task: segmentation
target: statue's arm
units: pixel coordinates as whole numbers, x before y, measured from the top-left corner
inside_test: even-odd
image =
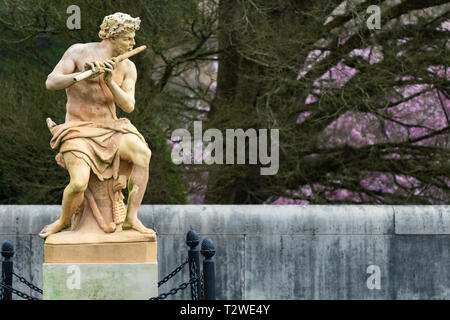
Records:
[[[74,84],[73,77],[80,73],[80,72],[73,73],[76,69],[76,65],[74,60],[74,56],[77,49],[77,45],[73,45],[66,51],[61,59],[55,67],[53,71],[48,75],[46,82],[46,88],[49,90],[57,90],[64,89]]]
[[[111,75],[108,75],[107,82],[106,82],[114,97],[114,99],[117,104],[123,111],[127,113],[131,113],[134,109],[135,103],[135,85],[137,77],[137,72],[134,63],[128,60],[126,60],[121,63],[127,63],[123,82],[120,88],[114,80],[113,82]]]

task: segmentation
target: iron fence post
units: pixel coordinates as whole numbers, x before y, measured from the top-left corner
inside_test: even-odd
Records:
[[[200,263],[199,250],[197,247],[200,241],[197,232],[193,230],[189,230],[186,237],[186,243],[189,247],[188,255],[189,261],[189,266],[190,280],[194,277],[198,277],[200,274]],[[201,282],[200,278],[193,284],[191,284],[191,294],[192,300],[201,300]]]
[[[3,283],[11,287],[12,287],[13,267],[13,262],[12,258],[14,254],[14,247],[11,241],[7,240],[3,242],[1,249],[1,255],[3,256],[2,265],[2,279]],[[6,288],[2,288],[3,300],[12,300],[12,292]]]
[[[215,283],[215,264],[213,258],[215,254],[215,250],[213,242],[210,238],[206,238],[202,241],[201,248],[201,254],[204,256],[203,265],[204,291],[205,290],[204,294],[205,300],[216,300]]]

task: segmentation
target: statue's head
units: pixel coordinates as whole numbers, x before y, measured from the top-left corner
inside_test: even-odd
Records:
[[[119,54],[126,52],[132,49],[135,43],[134,39],[136,30],[139,30],[141,21],[139,17],[134,18],[127,14],[118,12],[111,15],[106,16],[100,26],[99,37],[104,40],[110,41],[114,46]]]

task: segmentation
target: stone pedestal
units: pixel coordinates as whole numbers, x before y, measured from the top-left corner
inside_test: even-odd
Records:
[[[51,300],[82,299],[148,299],[157,295],[158,270],[157,265],[157,242],[155,233],[143,233],[130,229],[126,230],[125,216],[114,215],[113,206],[122,205],[121,191],[113,191],[113,180],[100,181],[92,174],[88,189],[85,194],[85,202],[75,216],[72,231],[64,231],[50,235],[46,240],[44,246],[43,287],[43,298]],[[113,192],[120,192],[119,196]]]
[[[134,242],[117,242],[88,244],[57,244],[45,243],[44,248],[43,281],[43,299],[48,300],[126,300],[130,299],[137,300],[145,300],[158,295],[157,245],[157,241],[138,241]],[[134,236],[143,236],[135,231],[123,231],[115,235],[125,234],[128,238]]]
[[[158,290],[157,285],[158,279],[157,262],[153,263],[43,263],[43,300],[145,300],[158,295]]]

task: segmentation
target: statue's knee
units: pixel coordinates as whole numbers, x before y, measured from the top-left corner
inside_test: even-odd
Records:
[[[71,181],[69,185],[71,193],[82,193],[86,190],[88,185],[88,181],[83,180],[79,179],[74,179],[76,180]]]
[[[138,157],[137,164],[143,166],[148,166],[150,162],[152,153],[151,154],[151,150],[149,148],[145,148],[139,153]]]

